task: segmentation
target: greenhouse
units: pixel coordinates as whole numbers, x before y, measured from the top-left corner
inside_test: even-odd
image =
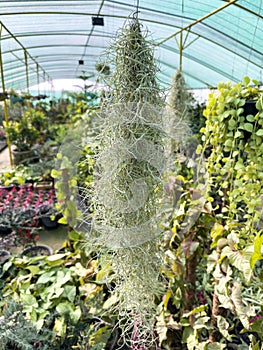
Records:
[[[263,54],[263,0],[99,0],[0,0],[0,334],[0,350],[263,350]]]

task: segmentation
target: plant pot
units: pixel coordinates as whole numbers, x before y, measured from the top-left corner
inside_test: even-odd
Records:
[[[0,265],[4,263],[9,257],[10,256],[10,252],[6,250],[0,250]]]
[[[13,160],[15,165],[17,165],[25,163],[25,164],[32,163],[36,160],[36,156],[33,150],[21,151],[16,150],[12,150]]]
[[[4,150],[7,146],[7,144],[6,140],[0,140],[0,152]]]
[[[244,116],[251,115],[255,116],[258,112],[257,108],[256,107],[256,101],[252,100],[248,100],[244,103],[246,104],[243,106],[244,111],[243,114]]]
[[[51,220],[50,216],[41,216],[40,220],[41,224],[44,228],[48,230],[55,229],[59,226],[59,225],[57,217],[56,216],[55,220]]]
[[[42,190],[48,190],[52,188],[53,187],[53,183],[49,181],[41,181],[43,182],[35,183],[34,182],[33,186],[35,189]]]
[[[49,256],[53,254],[53,249],[50,247],[46,245],[35,245],[37,246],[32,246],[24,249],[21,254],[23,256],[31,257],[40,256]]]
[[[0,224],[0,237],[4,237],[8,235],[12,232],[12,229],[8,227],[5,226],[1,226]]]

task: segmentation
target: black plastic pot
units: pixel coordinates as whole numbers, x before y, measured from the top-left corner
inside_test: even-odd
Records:
[[[4,226],[1,226],[0,224],[0,237],[3,236],[1,237],[9,235],[12,231],[12,229],[8,227]]]
[[[256,107],[256,101],[252,100],[247,100],[244,106],[243,107],[244,111],[243,114],[244,116],[251,115],[255,116],[258,112],[258,111]]]
[[[46,229],[49,230],[56,229],[59,225],[59,224],[56,218],[54,219],[56,220],[50,220],[52,219],[48,216],[41,216],[40,221],[41,225]]]
[[[50,247],[46,245],[38,245],[34,246],[28,247],[23,250],[21,254],[23,256],[31,257],[40,256],[49,256],[53,254],[53,249]]]
[[[9,257],[10,256],[10,252],[6,250],[0,250],[0,265],[4,263]]]

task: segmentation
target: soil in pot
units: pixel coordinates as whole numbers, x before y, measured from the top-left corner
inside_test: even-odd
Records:
[[[23,250],[21,254],[23,256],[33,257],[38,256],[49,256],[53,254],[53,249],[50,247],[46,245],[38,245],[34,246],[28,247]]]

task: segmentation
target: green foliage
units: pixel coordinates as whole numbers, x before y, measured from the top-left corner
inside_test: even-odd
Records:
[[[206,125],[202,130],[203,145],[199,149],[205,157],[200,158],[206,162],[202,173],[207,192],[207,197],[211,198],[216,221],[211,233],[211,251],[209,259],[214,265],[209,267],[209,271],[213,272],[214,290],[212,321],[217,330],[213,331],[210,339],[214,341],[224,335],[219,324],[221,317],[226,315],[226,309],[235,316],[246,330],[251,330],[249,319],[257,312],[261,312],[262,304],[258,305],[254,296],[251,305],[246,303],[246,288],[258,284],[258,280],[263,277],[255,275],[255,266],[258,260],[262,260],[262,242],[261,233],[262,199],[263,189],[261,180],[263,172],[262,163],[262,134],[263,117],[262,94],[257,86],[253,86],[249,78],[245,77],[242,82],[232,86],[230,83],[221,83],[218,87],[218,94],[211,94],[204,114],[206,118]],[[247,100],[254,100],[256,109],[254,114],[245,114]]]
[[[39,138],[40,134],[39,132],[32,123],[30,116],[31,115],[24,113],[26,114],[23,114],[19,121],[11,120],[8,124],[8,126],[5,121],[4,124],[5,128],[9,139],[12,145],[14,145],[18,151],[24,151],[31,150],[37,139]]]
[[[62,251],[48,257],[41,256],[35,257],[13,257],[1,267],[1,277],[5,279],[5,283],[1,288],[0,306],[2,310],[6,308],[11,298],[21,304],[20,313],[21,317],[29,319],[35,330],[31,332],[31,337],[44,328],[49,328],[53,335],[52,345],[47,349],[72,349],[73,345],[77,349],[83,349],[85,342],[91,347],[100,343],[103,350],[110,337],[115,321],[113,315],[104,315],[108,307],[105,303],[108,293],[103,281],[103,273],[97,275],[98,261],[93,256],[92,251],[84,250],[83,239],[76,231],[71,231],[69,235],[70,242],[66,242]],[[24,350],[30,348],[20,348]]]
[[[15,302],[9,299],[4,309],[3,313],[0,318],[0,350],[31,350],[40,348],[44,350],[50,350],[55,337],[54,333],[46,329],[37,330],[36,326],[32,322],[25,318],[23,311],[23,305]]]

